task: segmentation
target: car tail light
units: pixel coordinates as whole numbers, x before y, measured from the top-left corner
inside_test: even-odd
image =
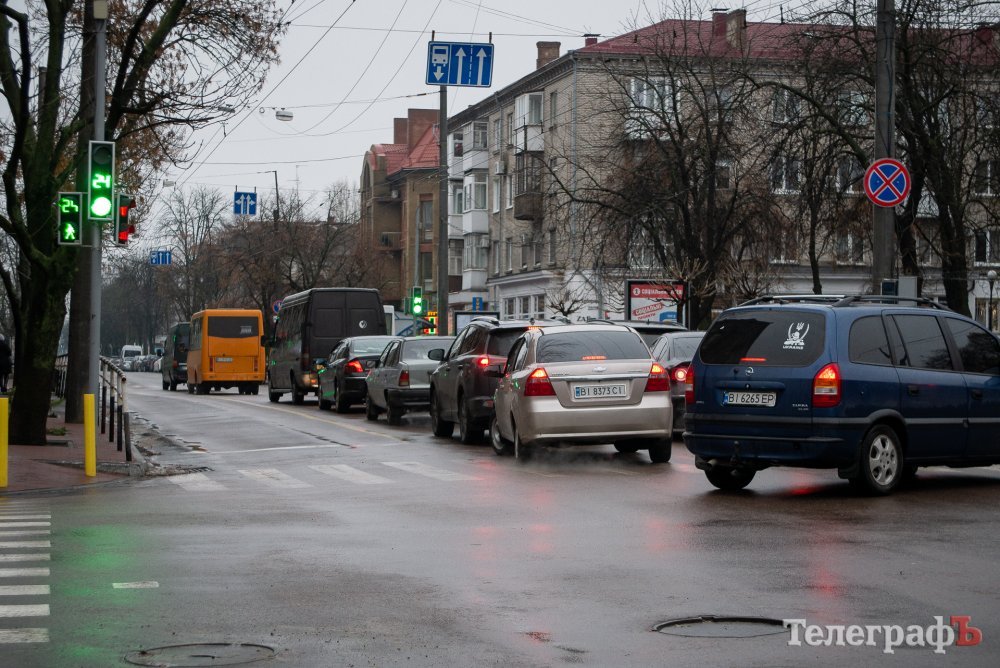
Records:
[[[364,373],[364,369],[362,363],[357,359],[351,359],[346,365],[346,371],[350,373]]]
[[[645,388],[645,392],[669,391],[670,387],[668,372],[659,364],[654,362],[651,367]]]
[[[477,365],[481,367],[485,367],[490,365],[491,359],[487,356],[480,356],[476,361]]]
[[[398,385],[402,387],[408,387],[410,384],[410,376],[408,370],[405,369],[400,371],[398,381]]]
[[[524,396],[554,396],[555,392],[552,386],[547,373],[544,368],[539,367],[532,372],[528,377],[524,389]]]
[[[841,376],[838,365],[833,362],[823,367],[815,376],[813,382],[813,397],[812,401],[813,407],[833,407],[839,405],[841,398]]]
[[[685,382],[685,404],[688,406],[694,405],[695,401],[695,373],[693,367],[688,367],[687,370]]]
[[[688,373],[688,365],[682,364],[674,367],[671,373],[672,381],[678,384],[685,384]]]

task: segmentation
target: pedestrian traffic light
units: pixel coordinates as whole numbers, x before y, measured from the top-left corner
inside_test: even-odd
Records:
[[[413,315],[418,316],[422,315],[424,312],[424,307],[422,295],[422,288],[418,286],[413,286],[411,289],[411,311]]]
[[[89,218],[93,220],[106,221],[112,221],[115,214],[113,203],[114,171],[115,164],[114,155],[114,142],[102,141],[90,141],[89,146],[89,173],[88,184]]]
[[[82,245],[82,225],[83,217],[82,204],[83,194],[76,192],[59,192],[57,201],[58,217],[57,244],[62,245]]]
[[[135,205],[135,200],[131,195],[117,194],[116,196],[117,204],[115,213],[116,227],[116,244],[122,246],[128,246],[129,236],[135,232],[134,225],[130,223],[130,211]]]

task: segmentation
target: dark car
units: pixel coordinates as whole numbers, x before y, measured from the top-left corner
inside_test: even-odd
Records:
[[[564,324],[560,322],[540,321],[501,321],[493,317],[481,316],[474,319],[461,330],[447,352],[443,361],[430,376],[430,410],[432,429],[435,436],[450,437],[457,421],[462,442],[468,444],[480,441],[494,415],[494,396],[499,380],[496,376],[487,373],[489,367],[497,368],[503,365],[513,344],[528,328]]]
[[[745,487],[759,470],[778,465],[814,468],[834,468],[855,487],[872,494],[887,494],[922,466],[982,466],[1000,463],[1000,344],[984,326],[931,302],[905,298],[856,296],[829,303],[760,303],[725,310],[708,331],[692,363],[688,377],[685,443],[712,484],[725,490]]]
[[[358,336],[343,339],[334,349],[326,359],[318,360],[316,364],[319,381],[318,390],[319,410],[329,410],[333,404],[338,413],[346,412],[352,404],[362,403],[366,395],[366,379],[370,369],[389,343],[399,338],[391,336]]]
[[[627,320],[597,319],[587,321],[599,324],[611,324],[629,326],[639,333],[648,347],[652,347],[658,337],[665,333],[672,332],[680,332],[689,331],[686,327],[675,322],[661,321]]]
[[[673,429],[675,433],[682,432],[684,427],[686,378],[691,361],[706,332],[696,331],[680,331],[666,333],[659,336],[650,347],[654,358],[664,367],[670,379],[673,411]]]

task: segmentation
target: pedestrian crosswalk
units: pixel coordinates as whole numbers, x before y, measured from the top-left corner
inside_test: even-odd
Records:
[[[22,500],[0,499],[0,645],[49,642],[49,629],[45,626],[50,614],[49,602],[50,586],[46,581],[50,576],[51,546],[51,516],[44,501],[29,499]]]

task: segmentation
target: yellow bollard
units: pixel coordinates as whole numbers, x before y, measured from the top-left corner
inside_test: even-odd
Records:
[[[85,452],[84,467],[85,475],[89,477],[96,477],[96,460],[95,407],[94,394],[84,394],[84,436]]]
[[[8,409],[8,398],[4,397],[0,399],[0,488],[5,488],[8,484],[8,422],[9,418]]]

